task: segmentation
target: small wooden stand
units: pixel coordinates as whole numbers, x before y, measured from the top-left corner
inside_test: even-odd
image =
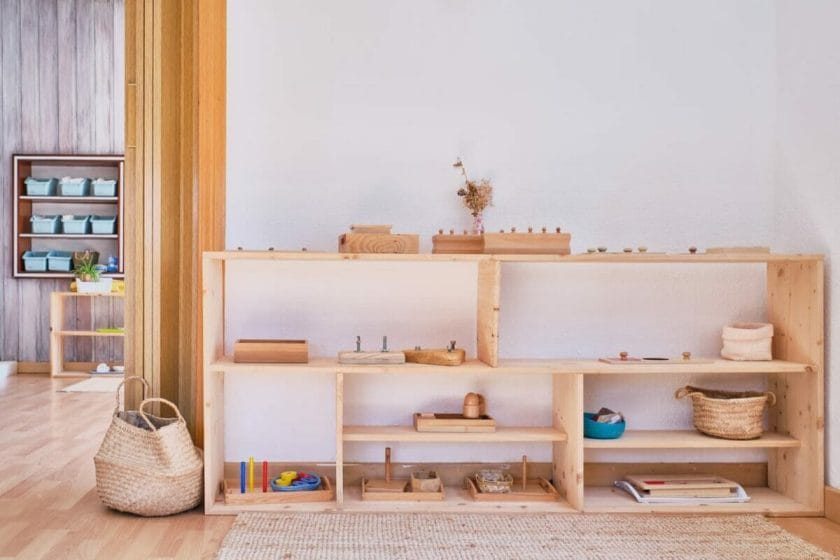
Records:
[[[271,491],[270,486],[268,492],[263,492],[257,488],[250,492],[240,493],[239,481],[225,479],[224,484],[224,500],[226,505],[246,505],[269,504],[299,503],[322,502],[333,501],[335,497],[335,490],[329,478],[323,476],[320,489],[308,491],[282,492]]]
[[[438,492],[411,492],[412,487],[409,480],[402,479],[396,480],[391,478],[391,447],[385,447],[385,480],[372,480],[362,479],[362,500],[391,501],[428,501],[443,500],[444,492],[442,481]]]
[[[543,478],[527,479],[527,456],[523,455],[522,462],[522,475],[520,479],[513,482],[510,492],[502,493],[482,493],[471,475],[465,478],[465,484],[473,500],[481,502],[545,502],[560,500],[560,495],[551,483]]]
[[[439,230],[439,234],[432,237],[433,247],[432,252],[436,254],[440,253],[445,254],[480,254],[484,252],[484,239],[482,234],[456,234],[452,231],[447,235],[443,233],[443,230]]]
[[[452,413],[414,413],[414,424],[416,431],[421,432],[456,433],[469,433],[492,432],[496,432],[496,423],[494,419],[486,415],[482,415],[477,418],[465,418],[462,414]]]
[[[338,360],[340,364],[374,365],[381,364],[403,364],[406,360],[404,352],[365,352],[345,351],[338,354]]]
[[[339,253],[392,253],[415,254],[419,253],[419,234],[391,234],[391,225],[352,225],[350,233],[342,234],[339,238]]]
[[[406,362],[432,365],[453,366],[461,365],[465,360],[465,350],[458,348],[451,350],[446,348],[430,349],[422,349],[416,348],[412,350],[403,350]]]
[[[457,234],[451,229],[448,235],[439,230],[438,234],[433,236],[433,253],[460,254],[546,254],[569,255],[571,234],[562,232],[557,227],[554,232],[548,232],[545,227],[539,232],[534,232],[532,227],[526,232],[517,232],[513,227],[510,232],[506,232],[475,234]]]

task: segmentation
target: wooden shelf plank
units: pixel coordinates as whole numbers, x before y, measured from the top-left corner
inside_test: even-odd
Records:
[[[800,447],[800,442],[795,438],[775,433],[765,433],[761,438],[750,440],[730,440],[711,437],[693,430],[628,430],[619,439],[584,439],[584,447],[588,449],[672,449],[731,448],[777,448]]]
[[[16,277],[27,278],[75,278],[74,274],[71,272],[23,272],[16,274]],[[123,273],[103,273],[101,277],[108,277],[118,279],[123,279],[126,275]]]
[[[565,433],[554,428],[540,427],[509,427],[499,428],[494,432],[462,433],[443,433],[421,432],[416,431],[413,426],[343,426],[343,441],[348,442],[411,442],[434,443],[483,443],[506,442],[557,442],[566,441],[567,437]]]
[[[43,238],[66,239],[118,239],[118,234],[42,234],[22,233],[18,235],[23,238]]]
[[[66,203],[71,204],[76,203],[93,204],[107,204],[114,205],[118,203],[119,199],[118,197],[106,197],[84,196],[80,197],[58,196],[30,196],[22,195],[19,199],[30,201],[33,203]]]
[[[64,330],[57,333],[60,336],[80,336],[103,337],[125,337],[125,332],[116,333],[108,332],[86,331],[80,331]]]
[[[750,487],[744,488],[751,498],[750,502],[740,504],[734,503],[724,504],[686,505],[664,504],[638,504],[628,493],[613,487],[586,487],[584,493],[584,511],[588,513],[722,513],[730,514],[759,513],[781,516],[821,516],[822,512],[795,501],[769,488]]]
[[[307,364],[264,364],[234,363],[231,356],[225,356],[211,363],[210,370],[232,372],[239,371],[274,372],[278,373],[300,371],[340,372],[350,374],[434,373],[455,374],[489,374],[500,375],[523,374],[547,374],[562,373],[596,375],[604,374],[625,375],[686,373],[691,375],[705,373],[735,374],[740,373],[809,373],[815,371],[811,365],[777,360],[765,362],[741,362],[725,360],[716,360],[712,363],[667,365],[651,364],[614,365],[592,360],[500,360],[498,367],[492,367],[478,360],[468,360],[459,366],[438,366],[412,363],[393,365],[349,365],[339,364],[336,358],[312,358]]]
[[[297,261],[380,261],[411,262],[470,262],[492,260],[503,262],[564,263],[635,263],[639,264],[656,263],[692,264],[711,263],[754,263],[824,261],[824,256],[819,254],[778,254],[774,253],[708,254],[659,254],[653,253],[637,254],[580,254],[563,256],[557,255],[496,255],[472,254],[362,254],[304,251],[300,252],[280,251],[218,251],[205,253],[206,258],[220,260],[274,260]]]

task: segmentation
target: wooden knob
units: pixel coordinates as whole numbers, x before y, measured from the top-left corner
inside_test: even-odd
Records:
[[[533,232],[533,228],[529,226],[528,228],[528,232],[531,233]]]
[[[561,229],[560,227],[556,227],[555,231],[559,234],[560,232],[561,234]]]
[[[466,230],[463,230],[463,234],[466,235],[468,234],[468,230],[464,229]]]
[[[500,229],[499,232],[500,233],[505,233],[505,230],[504,229]]]
[[[607,247],[603,246],[599,246],[597,249],[599,253],[604,253],[607,251]]]
[[[443,229],[439,229],[438,232],[438,234],[443,234],[444,232],[444,230]]]
[[[624,248],[623,251],[625,253],[632,253],[633,251],[633,249],[631,248]]]
[[[638,246],[638,252],[642,253],[646,253],[648,249],[648,248],[644,246],[640,246],[639,248]]]
[[[546,233],[547,232],[547,228],[546,227],[542,227],[541,229],[542,233]]]
[[[268,251],[273,251],[275,250],[274,247],[270,247],[269,246]]]
[[[622,361],[626,361],[628,357],[628,352],[624,351],[623,351],[619,353],[619,356]]]
[[[306,252],[308,249],[305,247],[304,246],[301,250],[302,252]]]
[[[511,229],[511,233],[515,233],[516,231],[516,227],[512,227]]]
[[[454,233],[454,229],[450,229],[449,232],[450,235],[453,235]]]
[[[682,356],[683,360],[690,360],[691,358],[691,352],[689,352],[685,351],[687,352],[682,352]]]
[[[696,254],[697,252],[697,247],[693,246],[689,247],[689,252],[692,254]]]
[[[243,249],[240,245],[238,248],[237,246],[237,251],[242,251]]]
[[[597,252],[597,249],[595,248],[588,248],[587,251],[587,253],[593,253]]]

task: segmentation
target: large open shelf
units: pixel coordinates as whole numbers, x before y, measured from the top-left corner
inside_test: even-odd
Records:
[[[822,255],[744,254],[637,254],[533,255],[353,254],[265,251],[205,252],[203,267],[204,375],[202,379],[205,464],[205,512],[228,515],[242,511],[432,511],[471,512],[572,511],[639,513],[761,513],[773,515],[820,515],[824,508],[824,267]],[[609,364],[593,359],[499,359],[502,267],[517,267],[521,263],[544,263],[545,267],[574,263],[596,266],[629,263],[640,265],[733,265],[764,266],[766,274],[766,319],[774,325],[773,355],[779,359],[765,362],[738,362],[719,359],[662,365],[657,363]],[[228,336],[225,303],[227,271],[235,267],[235,262],[296,262],[295,267],[263,267],[264,281],[314,262],[353,262],[363,268],[366,262],[447,263],[461,263],[476,270],[476,358],[456,367],[420,365],[341,365],[335,357],[315,357],[306,364],[236,364],[224,351]],[[335,501],[325,504],[287,504],[271,506],[229,506],[219,503],[218,489],[225,469],[225,376],[249,373],[263,375],[324,374],[319,383],[334,379],[335,409]],[[457,445],[507,443],[516,457],[516,442],[551,446],[551,463],[544,466],[563,500],[538,504],[485,504],[473,502],[461,488],[446,486],[447,498],[441,503],[362,502],[357,484],[345,483],[345,445],[381,445],[391,442],[450,444]],[[609,375],[610,386],[653,383],[663,374],[708,375],[726,379],[736,374],[757,374],[778,399],[769,410],[767,432],[761,439],[739,441],[714,438],[687,429],[629,430],[618,440],[592,440],[583,438],[584,387],[595,376]],[[378,381],[368,374],[406,375],[406,383],[418,382],[415,374],[443,374],[454,379],[461,374],[507,376],[514,383],[530,383],[529,374],[551,377],[551,390],[544,396],[551,406],[551,425],[542,427],[498,426],[494,433],[419,433],[409,426],[344,425],[345,398],[355,398],[358,385]],[[631,472],[645,472],[646,466],[661,474],[697,471],[690,458],[662,464],[665,450],[715,449],[716,464],[704,462],[705,468],[743,474],[746,464],[737,466],[737,458],[720,461],[727,451],[763,449],[765,477],[746,490],[753,498],[748,504],[679,505],[639,505],[629,495],[601,484]],[[633,463],[603,463],[596,475],[585,458],[586,450],[634,450]],[[353,376],[354,391],[344,394],[346,377]],[[422,463],[436,464],[435,457],[423,458]],[[330,465],[334,458],[321,458]]]
[[[459,433],[418,432],[411,426],[343,426],[343,440],[349,442],[394,442],[453,443],[489,443],[512,442],[558,442],[567,441],[566,433],[553,428],[539,427],[498,427],[495,432]]]
[[[619,439],[598,439],[584,438],[583,445],[585,449],[733,449],[756,448],[783,448],[800,447],[800,442],[792,437],[775,433],[765,433],[761,438],[748,440],[733,440],[711,437],[692,430],[627,430]]]

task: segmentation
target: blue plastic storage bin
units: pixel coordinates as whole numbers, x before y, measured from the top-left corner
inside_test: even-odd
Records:
[[[598,414],[585,412],[583,415],[584,419],[584,437],[596,439],[617,439],[624,433],[626,426],[626,421],[614,424],[600,423],[593,419]]]
[[[114,234],[116,229],[116,216],[103,216],[93,215],[89,217],[93,234]]]
[[[31,227],[31,233],[36,234],[54,234],[59,232],[60,224],[60,217],[56,215],[47,216],[38,215],[34,215],[30,217]]]
[[[90,179],[86,178],[75,178],[65,177],[59,180],[59,192],[61,196],[86,196],[89,194],[90,184]]]
[[[68,272],[73,269],[72,262],[72,253],[65,251],[49,251],[47,255],[47,267],[49,271],[64,272]]]
[[[72,215],[66,215],[61,218],[62,224],[62,232],[65,234],[88,234],[90,229],[90,216]]]
[[[117,181],[113,179],[94,179],[91,183],[93,196],[102,197],[116,197],[116,187]]]
[[[22,257],[24,265],[24,271],[29,272],[45,272],[47,269],[47,260],[48,252],[44,251],[25,251]]]
[[[39,179],[31,177],[27,177],[24,181],[25,186],[26,196],[55,196],[57,180],[54,178]]]

